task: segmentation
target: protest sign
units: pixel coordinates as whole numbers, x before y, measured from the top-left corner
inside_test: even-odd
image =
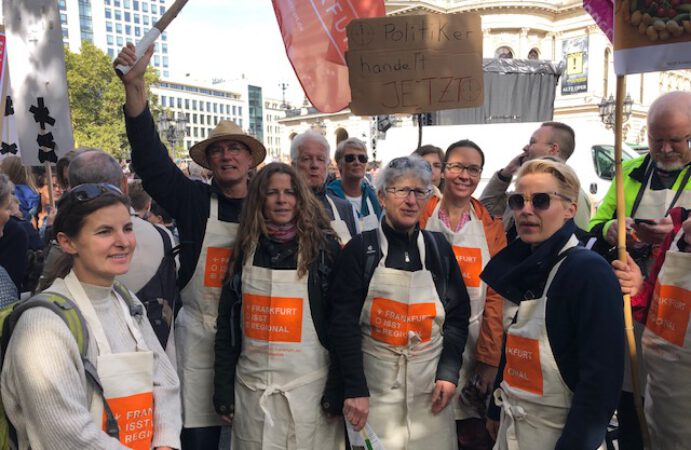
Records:
[[[393,113],[417,113],[448,109],[481,106],[483,101],[482,42],[481,19],[477,13],[441,15],[418,15],[355,20],[347,27],[349,47],[347,55],[350,84],[352,94],[351,109],[357,115],[375,115]]]
[[[26,165],[39,165],[45,162],[54,163],[74,146],[68,100],[64,49],[59,15],[56,2],[51,0],[5,0],[3,4],[3,14],[5,19],[9,75],[12,80],[11,95],[19,146],[22,150],[21,157]]]
[[[6,48],[6,37],[4,27],[0,25],[0,112],[4,112],[0,124],[0,134],[1,138],[0,153],[0,160],[9,155],[15,155],[20,156],[20,151],[17,142],[16,130],[14,120],[14,113],[12,101],[9,95],[10,89],[10,84],[7,65]]]
[[[615,30],[614,39],[614,66],[617,75],[655,71],[682,69],[691,67],[691,4],[684,2],[652,2],[641,0],[616,0],[614,23]]]
[[[314,1],[272,0],[274,10],[279,25],[288,57],[307,97],[315,108],[322,112],[337,112],[347,107],[351,96],[348,84],[348,70],[346,66],[345,53],[347,48],[346,27],[352,19],[383,16],[385,12],[384,0],[326,0]]]

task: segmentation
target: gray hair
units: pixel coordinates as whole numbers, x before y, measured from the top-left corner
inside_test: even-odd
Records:
[[[299,154],[300,147],[309,141],[322,145],[326,154],[327,162],[330,158],[330,145],[324,136],[312,130],[308,130],[294,137],[291,143],[290,154],[292,162],[297,162]]]
[[[376,180],[376,188],[378,193],[384,193],[385,189],[389,187],[399,178],[405,176],[413,176],[420,180],[427,188],[432,188],[432,170],[430,164],[420,156],[416,155],[410,155],[396,158],[390,161],[380,172]]]
[[[337,147],[334,158],[336,161],[336,163],[340,163],[343,158],[346,148],[353,148],[365,152],[367,155],[367,148],[365,142],[355,137],[352,137],[347,139],[340,142]]]
[[[4,204],[7,200],[12,194],[14,188],[14,184],[12,183],[7,175],[0,173],[0,204]]]
[[[119,163],[110,155],[99,149],[87,149],[78,153],[71,162],[68,169],[68,178],[71,187],[75,187],[81,184],[94,183],[109,183],[121,189],[123,178],[123,172]]]

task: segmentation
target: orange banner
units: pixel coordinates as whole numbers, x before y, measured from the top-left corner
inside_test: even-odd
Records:
[[[541,368],[539,342],[538,340],[508,334],[506,341],[506,363],[503,377],[512,387],[530,392],[539,395],[543,395],[543,378]]]
[[[250,294],[243,294],[243,325],[244,335],[253,339],[272,342],[292,342],[297,343],[301,342],[303,310],[303,298],[273,297]]]
[[[460,268],[466,287],[479,287],[481,282],[480,277],[482,270],[482,254],[480,248],[468,247],[452,246],[453,250]]]
[[[222,284],[228,271],[228,265],[232,255],[232,248],[226,248],[208,247],[205,264],[204,281],[204,286],[218,288],[222,287]]]
[[[408,336],[409,332],[417,333],[423,343],[431,339],[433,322],[436,316],[436,307],[434,303],[420,303],[408,304],[382,298],[373,298],[370,319],[372,337],[381,342],[396,346],[404,346],[408,344]]]
[[[649,312],[646,326],[657,335],[671,343],[679,346],[683,346],[687,332],[691,307],[691,291],[679,287],[667,285],[661,285],[658,283],[655,287],[652,303]]]
[[[152,441],[154,427],[153,404],[153,392],[148,392],[125,397],[106,399],[118,423],[120,442],[129,448],[135,450],[150,450]],[[106,416],[104,410],[102,429],[106,430]]]

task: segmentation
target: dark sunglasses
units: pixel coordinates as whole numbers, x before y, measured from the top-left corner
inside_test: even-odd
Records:
[[[104,194],[111,193],[118,195],[122,195],[122,192],[114,185],[106,183],[99,183],[97,184],[82,184],[75,187],[69,191],[69,195],[81,202],[89,201],[99,197]]]
[[[344,156],[344,158],[345,162],[350,163],[354,162],[356,158],[357,158],[360,163],[364,164],[368,162],[368,157],[367,155],[359,154],[358,155],[352,154],[348,154]]]
[[[522,193],[513,193],[508,196],[507,201],[510,208],[515,211],[521,211],[525,206],[525,202],[530,202],[535,210],[545,210],[549,209],[551,202],[551,197],[555,196],[567,201],[572,202],[573,200],[563,194],[556,192],[550,192],[548,193],[533,193],[529,196]]]

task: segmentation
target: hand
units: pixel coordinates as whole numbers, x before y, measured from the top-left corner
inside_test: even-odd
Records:
[[[115,68],[119,65],[127,66],[131,67],[128,73],[123,75],[116,71],[125,85],[136,83],[143,83],[146,70],[154,51],[154,47],[152,44],[142,56],[139,61],[136,61],[135,47],[133,43],[128,43],[122,49],[116,58],[113,62],[113,67]]]
[[[611,245],[616,246],[618,243],[618,221],[614,220],[608,230],[605,238],[607,242]],[[634,225],[634,220],[628,217],[624,220],[626,220],[626,230],[632,229]],[[626,242],[627,246],[632,246],[635,242],[633,236],[627,233],[627,237]]]
[[[615,274],[619,281],[623,294],[628,294],[632,296],[636,295],[641,289],[643,285],[643,277],[639,267],[627,252],[627,260],[625,264],[619,260],[616,260],[612,262]]]
[[[483,395],[490,393],[493,389],[498,369],[497,367],[491,366],[477,361],[475,372],[479,378],[478,383],[476,387]]]
[[[683,238],[687,245],[691,245],[691,216],[688,217],[682,224],[683,234],[684,232]],[[688,248],[687,246],[687,251],[689,251]]]
[[[46,209],[47,212],[46,217],[46,226],[52,226],[57,213],[57,209],[49,206],[47,206]]]
[[[432,396],[432,413],[437,414],[440,412],[449,404],[450,400],[454,397],[456,389],[456,384],[443,380],[437,380],[435,386]]]
[[[641,241],[651,244],[661,244],[669,233],[673,231],[673,224],[672,219],[667,216],[656,221],[656,225],[651,225],[643,223],[636,225],[636,231]]]
[[[343,411],[345,419],[352,425],[355,431],[359,431],[366,425],[369,409],[369,401],[368,397],[359,397],[355,398],[351,398],[345,399]]]
[[[502,175],[508,177],[512,177],[518,170],[521,166],[527,156],[525,152],[515,157],[509,162],[507,166],[502,169],[501,170]]]
[[[496,442],[499,428],[500,424],[500,422],[488,418],[486,421],[486,428],[492,440]]]
[[[230,413],[232,414],[224,415],[220,415],[221,420],[228,425],[232,425],[234,414]]]

